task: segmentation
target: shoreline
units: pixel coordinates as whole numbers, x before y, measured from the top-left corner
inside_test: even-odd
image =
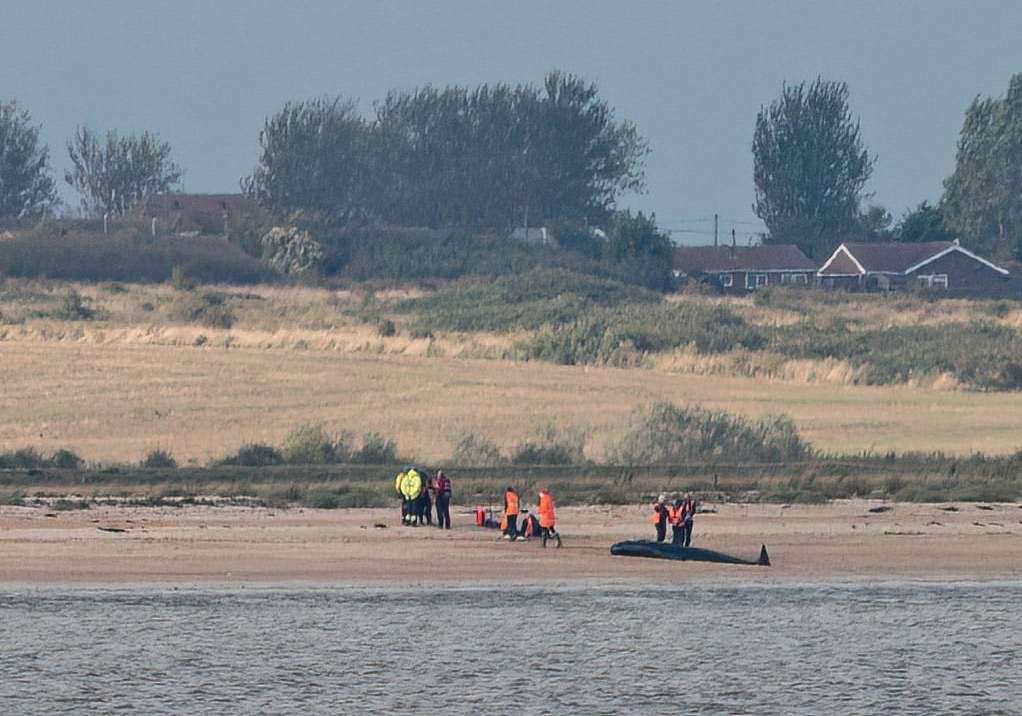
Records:
[[[338,510],[213,507],[104,507],[55,513],[29,507],[0,507],[0,588],[113,586],[245,588],[332,587],[373,588],[426,586],[469,587],[673,586],[690,582],[705,585],[918,581],[1010,581],[1022,578],[1022,506],[1016,504],[960,505],[955,513],[940,504],[887,503],[891,510],[872,514],[868,500],[841,500],[822,505],[719,504],[717,514],[698,514],[693,545],[751,557],[766,543],[773,566],[763,567],[612,557],[608,547],[619,540],[651,537],[645,507],[568,507],[557,511],[566,547],[541,549],[537,541],[513,543],[498,539],[497,532],[474,527],[463,510],[456,511],[453,531],[398,527],[395,509],[344,509]]]

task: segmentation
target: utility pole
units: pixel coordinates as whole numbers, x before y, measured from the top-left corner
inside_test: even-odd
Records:
[[[714,215],[714,247],[718,249],[718,220],[719,216],[716,212]]]

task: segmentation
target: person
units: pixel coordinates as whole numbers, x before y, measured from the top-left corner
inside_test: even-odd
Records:
[[[657,500],[653,503],[653,512],[650,518],[650,522],[656,526],[656,541],[659,543],[664,542],[666,535],[666,529],[669,517],[669,511],[666,503],[667,499],[665,494],[661,494]]]
[[[398,473],[395,479],[395,490],[402,499],[401,508],[401,521],[402,525],[407,525],[409,518],[409,506],[408,501],[404,496],[402,490],[402,482],[407,472],[407,471],[411,469],[410,467]]]
[[[548,539],[555,539],[558,549],[562,546],[561,538],[556,529],[556,516],[555,503],[553,497],[547,489],[541,489],[539,492],[538,502],[539,522],[541,533],[541,544],[545,549]]]
[[[452,485],[450,480],[442,470],[437,470],[436,477],[434,482],[436,501],[437,523],[437,527],[441,529],[451,529],[450,504],[452,493]]]
[[[521,515],[522,520],[519,532],[520,536],[527,540],[532,537],[538,537],[542,534],[539,520],[527,509],[523,509]]]
[[[429,477],[428,472],[424,471],[424,478],[422,488],[416,504],[416,510],[417,522],[421,525],[424,521],[427,526],[432,526],[433,522],[432,517],[432,503],[430,491],[433,487],[432,479]]]
[[[698,502],[691,497],[690,493],[686,493],[684,501],[682,505],[683,541],[683,546],[687,547],[691,546],[692,533],[694,522],[694,516]]]
[[[684,501],[677,498],[669,509],[669,519],[672,529],[672,545],[684,546]]]
[[[414,467],[410,467],[402,476],[399,483],[399,488],[402,496],[405,501],[405,511],[406,517],[404,524],[412,526],[418,526],[416,508],[417,502],[421,494],[423,487],[423,482],[421,474]]]
[[[519,497],[513,486],[508,486],[505,491],[504,496],[504,512],[506,523],[504,533],[504,538],[513,541],[517,538],[518,532],[517,524],[519,513]]]

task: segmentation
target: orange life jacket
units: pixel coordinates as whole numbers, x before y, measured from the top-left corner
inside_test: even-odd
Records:
[[[683,507],[676,507],[671,506],[668,511],[668,520],[671,525],[680,525],[683,519]]]
[[[517,516],[519,513],[519,498],[516,492],[512,490],[507,490],[504,495],[505,501],[505,516]]]
[[[655,503],[653,507],[653,513],[649,520],[651,524],[658,524],[661,520],[663,515],[667,514],[666,507],[659,503]]]
[[[538,509],[540,526],[544,528],[552,528],[555,524],[555,505],[552,497],[548,492],[542,491],[539,494]]]

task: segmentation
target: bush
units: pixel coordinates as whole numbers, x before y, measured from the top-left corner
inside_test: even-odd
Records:
[[[634,414],[630,429],[610,451],[612,462],[625,465],[679,464],[696,461],[730,461],[783,462],[804,460],[811,455],[811,449],[800,438],[793,422],[785,417],[769,417],[756,421],[722,412],[716,412],[693,406],[680,408],[668,403],[658,403],[646,410],[639,410]]]
[[[73,289],[69,289],[62,297],[58,308],[51,312],[51,316],[57,320],[72,321],[86,321],[91,320],[96,317],[96,312],[87,306],[86,299]]]
[[[54,468],[74,470],[79,469],[84,465],[84,460],[72,451],[65,449],[60,449],[54,453],[50,461]]]
[[[252,467],[258,467],[278,465],[285,461],[280,451],[269,445],[250,443],[241,446],[236,454],[223,459],[218,464]]]
[[[84,465],[84,460],[75,453],[65,449],[57,450],[49,459],[33,448],[22,448],[11,452],[0,453],[0,469],[40,469],[47,468],[70,469],[77,469]]]
[[[108,235],[87,224],[78,229],[79,222],[63,221],[45,223],[11,240],[0,242],[0,263],[10,277],[43,278],[72,281],[165,283],[170,279],[175,265],[192,280],[204,283],[250,284],[270,280],[274,275],[265,265],[228,242],[207,237],[166,236],[154,240],[143,227],[126,226]]]
[[[394,337],[397,333],[397,329],[395,324],[392,320],[384,319],[377,323],[377,333],[382,337]]]
[[[284,462],[295,465],[318,465],[350,462],[352,455],[350,444],[351,434],[343,433],[337,436],[330,436],[320,424],[309,424],[300,427],[289,434],[285,439],[281,452]]]
[[[197,284],[187,276],[181,266],[174,265],[171,271],[170,284],[175,290],[182,291],[190,291],[194,289]]]
[[[141,463],[141,468],[157,468],[172,469],[177,467],[177,463],[170,453],[163,449],[157,448],[149,452],[144,458]]]
[[[552,423],[539,432],[536,438],[522,442],[512,449],[510,463],[518,465],[578,465],[585,464],[584,450],[586,439],[584,433],[575,431],[559,432]]]
[[[190,323],[196,323],[210,328],[229,329],[235,324],[236,316],[227,301],[228,297],[224,294],[219,292],[210,292],[197,296],[189,294],[180,297],[171,308],[170,314],[173,319]]]
[[[487,467],[505,465],[508,461],[495,444],[481,437],[469,433],[461,436],[456,444],[454,452],[450,459],[451,464],[461,467]]]
[[[426,331],[498,331],[533,330],[545,325],[559,325],[573,322],[596,307],[616,306],[626,303],[652,304],[661,301],[659,294],[613,280],[580,274],[560,269],[538,268],[518,276],[507,276],[485,283],[475,280],[464,280],[426,297],[404,301],[397,306],[397,311],[417,314],[415,329]]]
[[[361,448],[351,456],[351,461],[355,463],[381,465],[398,463],[399,459],[397,455],[396,443],[376,433],[365,433]]]

